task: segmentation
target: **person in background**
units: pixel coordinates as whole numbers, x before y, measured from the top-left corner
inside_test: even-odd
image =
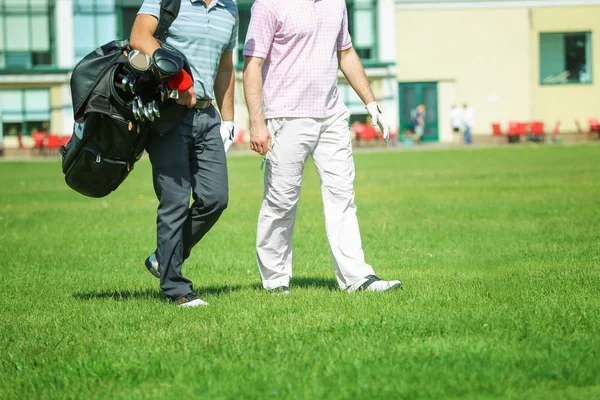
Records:
[[[472,144],[472,130],[474,123],[474,109],[466,103],[463,106],[463,114],[462,118],[464,126],[464,144]]]
[[[425,129],[425,117],[426,109],[424,103],[417,106],[414,117],[414,128],[415,138],[416,142],[421,142]]]
[[[452,107],[450,114],[452,129],[454,133],[455,134],[459,134],[462,124],[462,115],[463,113],[459,106],[455,104]]]

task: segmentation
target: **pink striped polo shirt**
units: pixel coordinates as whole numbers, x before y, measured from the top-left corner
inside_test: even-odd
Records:
[[[263,84],[263,111],[265,119],[284,117],[298,117],[325,118],[347,109],[340,98],[337,87],[338,66],[337,51],[349,49],[352,45],[348,29],[347,5],[344,0],[256,0],[253,5],[243,53],[246,56],[265,58],[262,70]]]

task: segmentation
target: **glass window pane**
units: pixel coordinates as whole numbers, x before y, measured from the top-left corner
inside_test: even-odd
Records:
[[[1,53],[4,49],[4,18],[2,17],[0,17],[0,51]]]
[[[32,50],[39,51],[46,51],[50,50],[50,42],[49,21],[48,16],[44,15],[35,15],[31,17],[32,31],[32,35],[33,39],[32,44]]]
[[[540,81],[544,84],[579,83],[589,83],[592,81],[591,70],[591,35],[588,33],[545,33],[540,35]]]
[[[73,5],[74,13],[75,13],[92,12],[94,3],[93,0],[73,0]]]
[[[369,47],[374,45],[375,39],[374,37],[373,10],[355,10],[354,15],[354,21],[353,44],[358,47]]]
[[[75,51],[76,55],[84,56],[88,53],[95,49],[94,42],[94,19],[92,15],[80,15],[74,15],[74,38],[78,38],[75,41]]]
[[[31,53],[27,52],[11,52],[6,54],[6,66],[9,68],[13,67],[24,68],[29,68],[31,65]]]
[[[114,15],[115,9],[115,0],[100,0],[96,1],[96,9],[98,13],[113,13]],[[141,2],[140,5],[141,7]]]
[[[588,38],[588,34],[583,33],[581,34],[569,34],[565,35],[565,68],[569,75],[568,77],[570,82],[581,82],[579,83],[589,82],[588,55],[587,47],[589,43]]]
[[[4,0],[4,2],[8,10],[12,11],[10,12],[15,12],[19,11],[26,12],[27,10],[27,2],[22,0]]]
[[[37,12],[43,11],[46,12],[48,8],[49,4],[49,0],[29,0],[29,2],[31,6],[32,11]]]
[[[30,20],[25,16],[7,16],[6,18],[7,50],[21,51],[25,51],[29,50],[30,32]]]
[[[49,119],[50,115],[50,99],[48,90],[26,90],[25,93],[25,116],[26,120],[44,120]]]
[[[98,15],[96,21],[96,42],[94,48],[98,47],[111,41],[115,39],[117,34],[116,29],[116,19],[114,13],[109,15]]]
[[[23,93],[22,91],[17,91],[5,90],[0,92],[0,103],[2,107],[2,118],[4,122],[19,122],[23,121],[22,107]]]

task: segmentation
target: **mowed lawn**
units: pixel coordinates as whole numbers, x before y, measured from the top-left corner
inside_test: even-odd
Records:
[[[142,160],[119,190],[104,199],[89,199],[67,188],[58,163],[0,163],[0,399],[87,398],[119,399],[144,398],[418,399],[469,398],[600,399],[600,146],[545,146],[487,149],[360,153],[356,154],[356,199],[365,255],[381,278],[403,280],[402,292],[346,294],[337,288],[326,239],[318,177],[311,162],[307,166],[296,226],[293,279],[290,297],[268,295],[261,289],[254,251],[256,221],[263,191],[259,156],[230,156],[230,206],[215,227],[195,249],[184,269],[209,307],[197,309],[179,309],[161,300],[157,280],[146,271],[142,261],[155,248],[155,202],[149,162]]]

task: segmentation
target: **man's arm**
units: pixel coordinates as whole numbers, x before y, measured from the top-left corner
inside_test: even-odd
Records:
[[[359,57],[352,46],[343,50],[338,50],[338,61],[340,68],[351,86],[361,99],[366,106],[367,111],[370,115],[373,126],[378,125],[383,135],[384,140],[387,142],[389,135],[389,128],[386,124],[373,94],[365,72]]]
[[[339,65],[341,70],[351,86],[362,100],[365,105],[375,101],[375,98],[373,94],[365,72],[360,59],[353,47],[337,52]]]
[[[130,47],[141,52],[142,54],[152,55],[160,46],[156,39],[155,40],[154,35],[158,26],[158,19],[152,15],[146,14],[139,14],[136,18],[133,26],[130,38]]]
[[[158,49],[161,47],[157,40],[153,37],[158,26],[158,20],[155,16],[147,14],[138,14],[135,20],[130,39],[130,47],[150,56]],[[190,108],[193,108],[196,103],[196,94],[193,85],[186,92],[179,92],[179,99],[175,101]]]
[[[234,117],[234,96],[235,78],[232,51],[224,51],[221,57],[214,87],[214,90],[217,104],[223,121],[233,121]]]
[[[243,71],[243,86],[250,119],[250,141],[251,149],[262,155],[271,150],[271,138],[264,121],[264,117],[262,107],[263,87],[262,74],[262,66],[265,59],[258,57],[246,56]]]

